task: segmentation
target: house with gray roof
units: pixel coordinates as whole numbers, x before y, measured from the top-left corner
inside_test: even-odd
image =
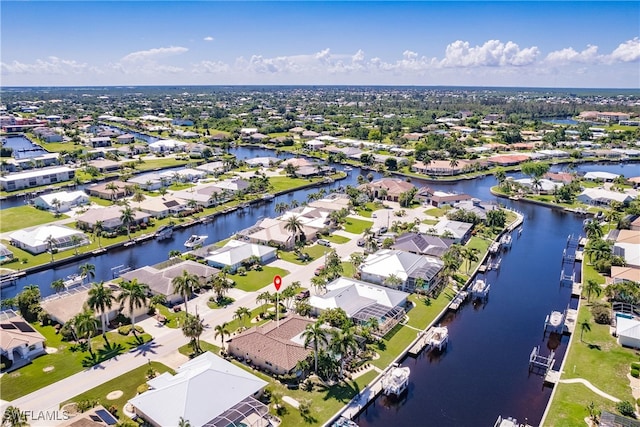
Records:
[[[384,249],[368,255],[358,270],[363,281],[386,286],[405,291],[412,292],[418,290],[427,293],[439,284],[439,274],[444,266],[443,261],[435,257],[419,255],[398,250]],[[391,283],[391,275],[398,279],[398,284]]]
[[[204,257],[208,264],[214,267],[219,268],[229,267],[232,274],[241,266],[245,263],[252,257],[256,257],[259,261],[261,265],[268,263],[276,258],[277,249],[273,247],[231,239],[223,247],[212,250]]]
[[[77,217],[77,227],[83,230],[94,230],[99,221],[103,231],[112,232],[117,230],[124,225],[121,218],[123,213],[123,207],[116,205],[109,206],[90,209]],[[135,226],[148,222],[151,215],[147,213],[136,210],[132,210],[133,215],[134,217],[131,226]]]
[[[463,222],[445,219],[441,219],[436,225],[420,224],[418,230],[422,233],[440,236],[454,239],[454,242],[464,244],[469,239],[474,225],[470,223]]]
[[[455,243],[454,239],[447,238],[419,233],[405,233],[397,238],[391,248],[420,255],[427,255],[439,258],[441,258],[448,249]]]

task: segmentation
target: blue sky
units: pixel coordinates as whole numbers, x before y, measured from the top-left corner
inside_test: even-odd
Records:
[[[402,2],[382,1],[322,2],[318,1],[248,2],[110,1],[106,2],[2,1],[0,8],[0,77],[2,86],[77,85],[265,84],[335,84],[581,87],[640,88],[640,1],[537,2],[481,1]]]

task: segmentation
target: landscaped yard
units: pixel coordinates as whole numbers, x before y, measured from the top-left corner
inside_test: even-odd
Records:
[[[78,402],[86,400],[95,400],[107,409],[114,405],[117,409],[116,415],[121,421],[129,418],[124,415],[122,411],[128,400],[136,396],[138,385],[146,384],[148,371],[152,369],[159,375],[165,372],[173,372],[170,368],[163,364],[156,362],[150,362],[111,380],[83,393],[78,395],[63,403]],[[108,400],[107,395],[113,391],[119,390],[123,392],[122,396],[114,400]]]
[[[377,210],[382,208],[382,206],[375,204],[377,203],[372,202],[368,202],[363,206],[359,206],[355,208],[356,213],[360,216],[364,217],[371,218],[373,211]]]
[[[337,244],[343,244],[348,242],[351,240],[348,238],[343,236],[332,234],[328,236],[323,236],[324,239]]]
[[[373,222],[354,218],[350,217],[347,217],[346,222],[344,226],[344,231],[356,234],[361,234],[366,228],[370,228],[373,224]]]
[[[309,257],[307,261],[303,261],[298,258],[294,251],[278,251],[278,257],[286,261],[301,265],[307,264],[312,261],[324,255],[324,253],[327,248],[320,245],[315,244],[313,245],[304,247],[301,252],[308,255]]]
[[[49,211],[41,210],[29,205],[19,206],[0,210],[0,232],[6,232],[44,224],[63,219],[69,218],[67,215],[61,214],[57,216]]]
[[[275,267],[264,266],[261,271],[252,270],[247,272],[246,275],[242,276],[238,274],[229,275],[228,277],[235,281],[237,288],[249,292],[251,292],[259,290],[273,283],[273,279],[275,275],[279,275],[282,277],[286,276],[289,272],[283,269]]]
[[[89,358],[89,351],[70,351],[73,343],[62,341],[62,335],[56,334],[53,326],[47,326],[43,327],[38,324],[31,324],[45,337],[47,347],[54,348],[58,351],[34,359],[32,363],[2,376],[2,386],[0,390],[0,399],[9,401],[13,400],[84,370],[83,362]],[[108,358],[116,356],[138,346],[133,336],[122,336],[116,331],[107,333],[108,347],[102,336],[93,337],[92,342],[94,353],[102,358]],[[145,343],[150,340],[151,336],[145,333],[139,336]]]
[[[433,207],[435,208],[431,208],[424,211],[424,214],[436,217],[440,217],[444,215],[445,215],[446,211],[444,209]]]

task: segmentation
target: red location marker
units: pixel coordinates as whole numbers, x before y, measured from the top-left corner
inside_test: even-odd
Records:
[[[282,281],[281,277],[279,275],[275,275],[277,276],[274,276],[273,283],[276,289],[276,291],[279,291],[280,287],[281,287]]]

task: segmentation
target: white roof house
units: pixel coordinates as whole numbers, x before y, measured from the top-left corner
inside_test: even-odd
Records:
[[[247,260],[254,255],[259,258],[261,263],[263,264],[276,258],[277,249],[273,247],[267,246],[235,240],[231,240],[221,248],[218,248],[211,252],[205,258],[210,266],[219,268],[230,267],[233,273]]]
[[[623,257],[627,266],[640,267],[640,231],[634,230],[626,230],[617,230],[617,236],[613,248],[613,254]]]
[[[19,230],[11,234],[9,237],[12,244],[33,254],[38,254],[49,250],[49,238],[53,239],[53,245],[54,249],[62,250],[89,244],[90,242],[86,235],[82,232],[62,225],[45,225],[29,230]],[[77,236],[80,241],[74,242],[73,236]]]
[[[75,170],[65,166],[57,167],[45,168],[10,174],[0,177],[0,188],[4,190],[11,191],[38,186],[51,184],[70,180],[75,177]]]
[[[473,227],[473,224],[458,221],[454,221],[446,219],[442,219],[436,225],[420,224],[419,227],[419,231],[423,233],[437,235],[443,237],[447,234],[456,241],[456,243],[465,242],[468,238]]]
[[[393,318],[397,319],[404,316],[404,309],[409,293],[348,278],[340,277],[326,285],[327,292],[322,295],[312,295],[308,301],[317,314],[325,310],[339,308],[343,309],[349,318],[362,323],[366,323],[371,319],[377,320],[383,334],[397,324],[397,320],[385,325],[385,320]]]
[[[64,191],[59,191],[52,193],[46,194],[39,196],[33,200],[34,205],[42,209],[63,212],[69,211],[73,207],[82,205],[90,202],[88,195],[82,191],[74,191],[70,192]],[[58,207],[56,202],[59,202]]]
[[[555,189],[563,186],[563,184],[546,179],[543,178],[539,180],[538,184],[535,188],[538,191],[542,193],[552,193]],[[519,179],[514,179],[513,181],[527,188],[534,189],[534,185],[533,179],[529,178],[523,178]]]
[[[608,181],[612,181],[619,177],[621,175],[612,173],[600,171],[597,171],[593,172],[589,172],[585,173],[584,178],[584,179],[589,180],[598,180],[598,179],[602,180],[606,182]]]
[[[577,200],[583,203],[594,205],[608,205],[613,201],[619,202],[625,204],[627,204],[633,200],[633,197],[629,194],[612,191],[601,188],[586,188],[577,196]]]
[[[418,285],[419,278],[423,283],[422,290],[427,290],[436,284],[438,274],[444,266],[443,261],[434,257],[419,255],[398,250],[384,249],[369,255],[360,267],[361,279],[368,282],[383,285],[391,275],[397,277],[401,282],[398,288],[404,290],[413,291]]]
[[[161,140],[148,144],[150,151],[154,152],[177,151],[183,151],[187,145],[187,143],[171,139],[167,139],[165,140]]]
[[[616,334],[618,338],[617,340],[620,345],[627,347],[640,349],[640,321],[627,317],[623,315],[617,314],[616,319]]]
[[[136,413],[154,426],[168,426],[177,425],[181,417],[195,427],[206,426],[250,425],[262,426],[268,425],[268,421],[259,422],[268,412],[268,408],[255,399],[269,383],[209,352],[205,353],[187,362],[178,368],[175,375],[165,373],[148,381],[149,390],[129,400]]]

